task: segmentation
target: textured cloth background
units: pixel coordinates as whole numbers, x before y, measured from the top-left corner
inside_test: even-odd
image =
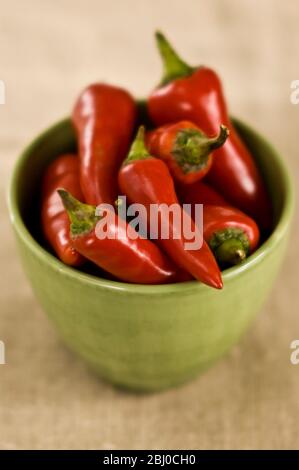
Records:
[[[299,182],[298,145],[299,106],[290,105],[290,81],[299,78],[299,11],[297,2],[274,0],[158,0],[131,0],[106,2],[102,0],[42,0],[11,0],[0,5],[0,79],[4,80],[7,88],[6,105],[0,107],[0,142],[1,190],[0,339],[6,343],[7,366],[0,366],[0,449],[80,448],[127,449],[150,448],[247,448],[298,448],[299,398],[299,368],[290,364],[290,342],[299,337],[299,303],[298,280],[299,246],[296,232],[299,222],[296,218],[287,258],[271,296],[256,322],[240,344],[227,357],[198,379],[180,388],[154,395],[140,396],[121,392],[100,381],[74,356],[66,350],[34,298],[20,265],[7,214],[5,193],[12,167],[20,151],[39,131],[68,113],[78,92],[90,82],[104,79],[127,87],[138,96],[144,96],[159,79],[161,70],[152,35],[157,27],[162,28],[189,62],[211,64],[221,73],[232,112],[256,127],[272,141],[283,154],[292,172],[297,187]]]

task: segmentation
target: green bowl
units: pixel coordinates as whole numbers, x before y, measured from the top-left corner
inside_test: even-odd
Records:
[[[240,265],[223,272],[224,287],[221,292],[194,281],[178,284],[154,286],[135,285],[109,280],[68,267],[61,262],[44,247],[39,228],[39,185],[43,171],[50,161],[61,153],[75,150],[75,138],[70,121],[66,119],[53,126],[33,141],[18,160],[13,173],[9,196],[10,214],[23,264],[37,299],[54,324],[66,344],[80,356],[105,379],[117,385],[135,390],[154,391],[177,385],[190,379],[204,370],[225,353],[238,341],[258,312],[268,295],[279,270],[287,243],[293,208],[293,191],[285,165],[275,150],[258,133],[239,121],[235,120],[236,126],[253,153],[264,177],[272,198],[275,217],[274,229],[271,235],[253,255]]]

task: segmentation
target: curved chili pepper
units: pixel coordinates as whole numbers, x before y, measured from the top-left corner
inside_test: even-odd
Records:
[[[103,84],[94,84],[86,88],[79,97],[72,113],[72,121],[77,133],[79,148],[81,186],[86,203],[97,205],[101,203],[113,204],[118,194],[117,185],[117,172],[127,152],[135,123],[136,115],[136,105],[131,95],[121,88]]]
[[[257,167],[251,154],[242,141],[229,118],[223,93],[221,82],[217,74],[209,68],[203,66],[196,68],[191,67],[181,60],[166,39],[161,33],[157,33],[157,43],[164,64],[165,74],[161,85],[150,96],[148,102],[148,109],[149,115],[154,124],[161,125],[185,119],[192,121],[205,133],[212,136],[218,132],[220,124],[224,124],[230,131],[230,135],[225,144],[214,152],[214,161],[208,179],[231,203],[256,219],[262,227],[269,228],[271,221],[271,208],[270,201]]]
[[[254,220],[237,209],[227,206],[203,205],[203,226],[204,238],[209,245],[219,263],[224,266],[238,264],[254,251],[258,245],[260,236],[258,227]]]
[[[71,221],[70,230],[71,241],[73,246],[76,251],[103,269],[121,280],[134,283],[145,284],[159,284],[169,282],[175,282],[178,278],[178,272],[175,266],[166,257],[154,243],[137,235],[134,229],[122,219],[113,212],[113,219],[109,217],[104,237],[100,239],[96,233],[96,229],[97,223],[101,220],[101,216],[96,216],[96,207],[91,205],[83,204],[76,199],[69,193],[63,189],[59,189],[58,192]]]
[[[168,124],[160,127],[148,133],[146,137],[146,144],[151,154],[164,160],[173,176],[177,180],[189,184],[201,179],[208,173],[212,164],[212,151],[218,148],[224,144],[228,136],[229,132],[225,126],[220,125],[220,130],[218,135],[212,138],[203,133],[196,125],[189,121],[181,121],[174,124]]]
[[[122,192],[127,195],[130,201],[141,204],[146,208],[148,221],[150,224],[151,206],[153,204],[160,207],[163,203],[167,208],[176,203],[181,216],[181,221],[185,217],[185,221],[189,223],[192,228],[192,233],[199,233],[196,225],[188,214],[184,214],[179,204],[175,191],[173,181],[166,164],[161,160],[150,155],[145,146],[144,139],[144,127],[140,126],[137,136],[131,147],[130,151],[119,172],[119,185]],[[184,245],[191,240],[187,240],[182,229],[182,224],[178,225],[174,218],[168,217],[167,220],[163,216],[159,210],[158,214],[159,222],[159,228],[166,225],[169,229],[169,239],[164,239],[161,235],[161,231],[157,234],[158,238],[157,242],[176,264],[190,273],[197,279],[215,288],[222,288],[222,283],[221,274],[214,257],[205,241],[199,250],[186,250]]]
[[[176,189],[179,196],[181,202],[185,204],[201,204],[208,205],[229,206],[229,205],[225,198],[212,187],[206,183],[202,181],[198,181],[194,183],[182,185],[182,184],[177,185]]]
[[[52,247],[59,258],[66,264],[73,266],[77,266],[83,263],[84,259],[72,246],[69,233],[70,227],[69,219],[61,200],[56,190],[62,186],[74,194],[79,199],[83,198],[80,187],[79,180],[79,163],[77,155],[66,154],[59,157],[50,164],[46,170],[43,178],[42,185],[41,222],[43,232],[46,239]]]

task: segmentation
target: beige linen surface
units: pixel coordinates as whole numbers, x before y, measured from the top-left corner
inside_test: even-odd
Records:
[[[98,379],[74,356],[61,343],[47,318],[35,300],[21,268],[7,214],[5,193],[13,164],[22,148],[42,129],[68,113],[79,90],[91,81],[104,79],[127,87],[138,96],[144,96],[159,79],[161,68],[151,35],[157,27],[165,30],[189,62],[210,64],[217,68],[223,78],[232,112],[252,124],[268,137],[283,154],[298,187],[298,136],[299,106],[290,105],[290,80],[299,79],[299,3],[294,1],[266,0],[171,0],[77,1],[1,0],[0,5],[0,78],[6,82],[7,102],[0,107],[1,197],[0,203],[1,225],[1,291],[0,340],[5,341],[7,365],[0,367],[0,449],[85,448],[111,449],[166,448],[274,448],[297,448],[299,421],[299,368],[290,364],[290,342],[299,337],[298,243],[296,218],[287,258],[271,296],[256,322],[237,347],[223,360],[202,376],[181,388],[149,396],[140,396],[119,391]]]

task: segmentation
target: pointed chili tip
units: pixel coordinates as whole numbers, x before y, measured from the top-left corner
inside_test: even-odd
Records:
[[[215,260],[215,264],[214,271],[212,274],[211,272],[207,273],[204,277],[197,277],[197,281],[198,280],[208,286],[217,289],[221,290],[223,287],[223,282],[221,272]]]
[[[214,288],[221,290],[223,287],[223,282],[220,270],[219,272],[219,275],[215,276],[214,277],[210,282],[209,285]]]

